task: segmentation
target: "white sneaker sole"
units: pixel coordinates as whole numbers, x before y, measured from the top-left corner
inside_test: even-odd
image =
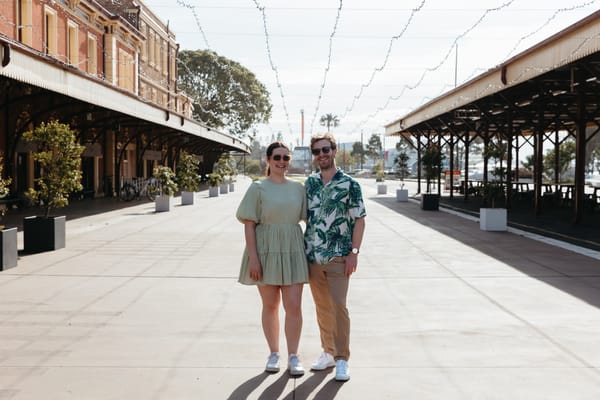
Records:
[[[345,382],[349,380],[350,380],[350,376],[348,375],[344,376],[335,376],[335,380],[341,382]]]
[[[311,366],[311,370],[316,371],[320,371],[325,370],[329,368],[335,367],[335,363],[331,363],[324,366],[320,365],[315,365]]]
[[[280,370],[280,368],[278,367],[266,367],[265,370],[266,372],[275,373],[279,372]]]
[[[304,375],[305,371],[303,370],[294,370],[288,369],[289,375],[292,376],[300,376]]]

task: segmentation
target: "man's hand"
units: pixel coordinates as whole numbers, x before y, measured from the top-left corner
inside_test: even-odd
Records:
[[[350,276],[356,271],[357,267],[358,259],[358,255],[353,253],[349,253],[345,258],[345,275]]]

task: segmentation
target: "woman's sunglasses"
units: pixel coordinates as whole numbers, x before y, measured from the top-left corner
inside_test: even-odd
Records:
[[[291,157],[288,155],[281,155],[277,154],[272,156],[272,159],[276,161],[281,161],[283,158],[283,161],[290,161]]]
[[[325,146],[321,148],[315,148],[311,149],[311,151],[314,156],[318,156],[321,152],[324,154],[329,154],[332,148],[331,146]]]

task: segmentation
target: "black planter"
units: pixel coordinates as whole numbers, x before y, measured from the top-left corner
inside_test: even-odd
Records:
[[[439,208],[439,194],[426,193],[421,195],[421,208],[424,210],[430,210],[437,211]]]
[[[0,231],[0,239],[1,243],[0,250],[0,271],[3,271],[9,268],[16,267],[18,258],[17,237],[17,228],[12,228],[4,229]]]
[[[36,253],[55,250],[65,247],[66,239],[66,216],[52,216],[47,218],[38,216],[24,217],[23,229],[24,249],[24,253]]]

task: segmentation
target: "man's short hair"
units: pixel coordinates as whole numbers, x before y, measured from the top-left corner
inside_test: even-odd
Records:
[[[324,132],[326,133],[320,133],[314,134],[311,138],[311,140],[310,145],[312,150],[312,148],[315,142],[322,140],[327,140],[330,142],[332,150],[337,148],[336,141],[336,140],[332,133],[328,132]]]

